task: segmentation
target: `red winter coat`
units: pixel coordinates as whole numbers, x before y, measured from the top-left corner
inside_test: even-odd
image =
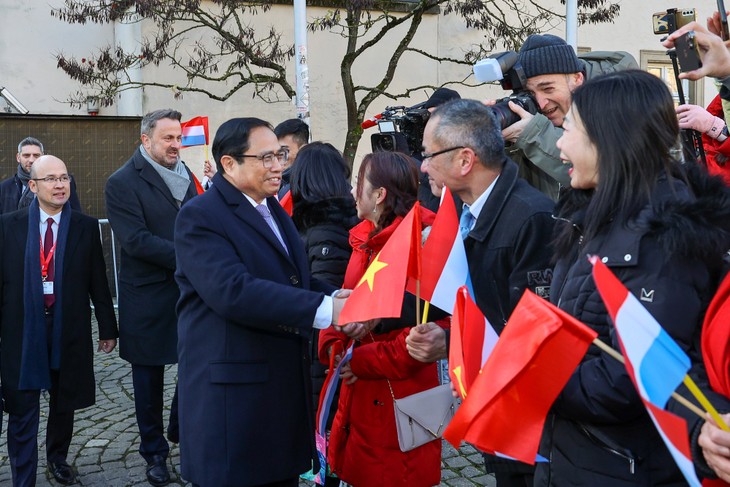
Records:
[[[721,142],[704,134],[702,135],[703,145],[705,151],[708,171],[710,174],[722,176],[726,184],[730,186],[730,137]],[[707,107],[707,112],[724,120],[724,115],[721,98],[718,94]]]
[[[333,471],[344,481],[356,487],[387,486],[429,487],[440,483],[441,441],[433,441],[408,452],[401,452],[398,443],[393,402],[387,379],[392,387],[395,398],[400,398],[438,385],[436,364],[423,364],[411,358],[406,349],[405,342],[410,327],[383,334],[371,334],[356,344],[351,362],[352,373],[359,378],[352,386],[343,383],[337,413],[333,422],[328,450],[328,461]],[[345,279],[344,288],[353,288],[364,272],[370,260],[382,247],[402,219],[398,218],[395,222],[373,237],[367,238],[374,226],[367,220],[351,229],[350,236],[353,252]],[[337,340],[344,346],[348,340],[346,336],[329,328],[320,334],[319,356],[328,363],[327,349]],[[433,213],[423,208],[422,220],[426,226],[433,221]]]

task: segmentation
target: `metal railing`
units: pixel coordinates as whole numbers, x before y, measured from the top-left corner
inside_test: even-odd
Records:
[[[111,268],[109,268],[109,263],[107,260],[107,271],[111,271],[113,283],[113,295],[115,303],[115,308],[117,308],[118,288],[118,275],[117,244],[112,227],[111,226],[108,219],[98,219],[98,226],[102,244],[105,248],[105,235],[108,235],[108,239],[111,256]]]

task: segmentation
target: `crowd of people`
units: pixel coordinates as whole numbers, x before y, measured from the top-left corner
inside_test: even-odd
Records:
[[[620,351],[619,342],[593,279],[587,255],[598,255],[692,359],[692,375],[710,393],[699,346],[703,316],[727,268],[726,258],[730,243],[730,173],[725,166],[730,148],[723,100],[730,100],[730,50],[719,36],[720,16],[712,17],[706,28],[694,22],[662,41],[670,48],[677,37],[693,29],[704,65],[682,78],[716,77],[721,92],[708,108],[675,104],[664,81],[640,69],[627,52],[580,55],[554,35],[531,35],[517,56],[540,112],[532,114],[510,101],[519,121],[500,128],[489,101],[463,100],[452,90],[439,90],[431,97],[420,157],[389,151],[365,155],[354,180],[342,154],[328,142],[310,142],[307,124],[290,119],[275,127],[261,118],[234,118],[219,126],[212,145],[213,164],[206,161],[204,191],[181,158],[181,112],[167,109],[150,112],[141,120],[141,143],[129,160],[108,179],[105,189],[107,215],[121,247],[117,326],[95,219],[82,215],[74,182],[62,160],[45,154],[42,142],[30,136],[19,143],[17,174],[0,184],[0,376],[14,486],[36,485],[40,390],[50,391],[46,446],[47,467],[57,482],[68,486],[80,480],[67,460],[75,410],[95,403],[90,300],[99,325],[98,351],[111,353],[119,342],[119,355],[131,364],[136,416],[148,482],[158,487],[169,483],[169,443],[180,443],[182,477],[197,487],[242,486],[296,487],[300,475],[326,462],[324,485],[428,487],[440,483],[441,442],[436,439],[404,452],[399,445],[393,401],[439,385],[438,362],[448,357],[450,310],[432,309],[430,322],[414,327],[414,295],[404,292],[402,317],[338,324],[341,310],[371,264],[425,191],[455,199],[475,303],[499,335],[526,289],[544,298],[593,329],[603,343]],[[498,487],[687,485],[650,418],[625,366],[593,344],[568,380],[546,419],[538,453],[548,460],[532,465],[485,453],[485,469],[495,475]],[[671,400],[668,408],[686,418],[695,471],[701,478],[730,480],[730,433]],[[327,454],[319,456],[315,439],[315,413],[325,379],[341,382],[329,414]],[[682,129],[701,131],[708,158],[704,161],[676,157]],[[178,379],[167,423],[163,417],[164,366],[178,363]],[[425,206],[419,208],[424,242],[436,214]],[[721,413],[730,413],[730,399],[714,393],[713,400]],[[291,215],[278,201],[291,197]],[[339,364],[340,376],[327,378]]]

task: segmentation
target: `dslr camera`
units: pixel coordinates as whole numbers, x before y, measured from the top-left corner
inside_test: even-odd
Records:
[[[480,82],[488,82],[499,81],[503,89],[512,90],[512,94],[497,101],[491,108],[495,114],[502,130],[520,120],[519,116],[510,109],[508,103],[511,101],[533,115],[539,112],[539,107],[532,94],[526,91],[526,79],[523,68],[518,61],[518,54],[514,51],[507,51],[501,53],[497,53],[476,63],[473,68],[475,79]]]
[[[380,116],[376,116],[379,133],[371,135],[372,152],[381,151],[402,152],[414,156],[419,154],[422,148],[423,134],[425,127],[430,115],[428,109],[422,108],[425,102],[409,107],[399,106],[387,107]]]

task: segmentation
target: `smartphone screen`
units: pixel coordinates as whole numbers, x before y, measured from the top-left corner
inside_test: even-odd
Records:
[[[702,67],[702,65],[698,50],[697,51],[693,30],[676,39],[675,40],[675,47],[678,61],[682,72],[686,72],[693,71]]]

